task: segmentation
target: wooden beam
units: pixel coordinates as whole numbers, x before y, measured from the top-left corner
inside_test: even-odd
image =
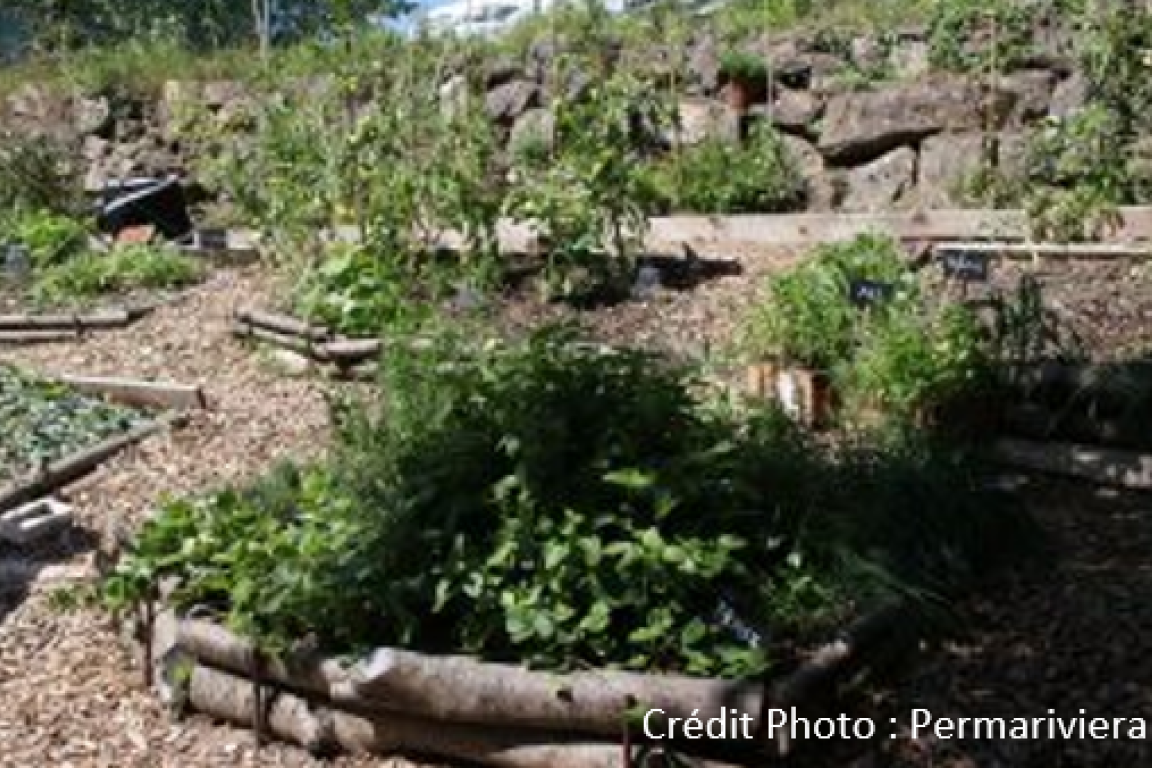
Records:
[[[59,380],[82,393],[105,396],[122,404],[137,407],[182,410],[194,410],[207,408],[207,398],[202,389],[198,386],[117,378],[62,376]]]
[[[1011,258],[1056,257],[1080,259],[1115,258],[1126,258],[1145,259],[1152,255],[1152,248],[1145,245],[1120,243],[1019,243],[963,241],[949,241],[933,244],[933,250],[937,253],[953,253],[962,252]]]
[[[6,344],[15,345],[28,345],[44,343],[74,342],[80,339],[80,332],[73,330],[30,330],[28,331],[0,331],[0,345]]]
[[[1009,439],[1001,439],[994,445],[994,455],[998,460],[1015,468],[1088,480],[1095,483],[1139,490],[1152,490],[1152,455],[1066,443],[1051,443]]]

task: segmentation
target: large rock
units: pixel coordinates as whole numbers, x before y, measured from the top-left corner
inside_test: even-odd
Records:
[[[844,210],[850,212],[879,212],[891,209],[911,192],[915,183],[917,156],[916,151],[904,146],[865,165],[849,170],[847,179],[848,189],[843,205]]]
[[[720,55],[716,39],[708,34],[700,38],[692,47],[688,57],[687,68],[690,86],[694,86],[700,93],[707,95],[713,95],[718,92],[720,85]]]
[[[1058,78],[1056,74],[1048,70],[1024,70],[1010,74],[1000,79],[1000,87],[1013,95],[1015,102],[1009,120],[1009,125],[1020,126],[1045,118],[1049,113]]]
[[[73,103],[73,118],[76,131],[81,136],[95,135],[106,138],[110,136],[113,125],[113,109],[109,98],[105,96],[78,96]]]
[[[917,185],[916,196],[918,204],[927,208],[942,208],[958,206],[964,202],[962,188],[983,165],[984,135],[978,131],[954,134],[942,134],[928,138],[921,146],[917,172]]]
[[[799,91],[780,87],[776,92],[775,99],[769,110],[764,110],[771,120],[774,126],[784,132],[808,136],[814,133],[814,126],[824,112],[825,100],[819,94],[809,91]]]
[[[894,77],[900,80],[912,80],[920,78],[930,71],[930,45],[923,36],[916,34],[909,34],[896,37],[891,46],[888,56],[888,64]]]
[[[542,108],[535,108],[528,111],[518,118],[513,126],[509,136],[508,149],[513,155],[537,149],[551,151],[555,144],[555,118],[550,110]]]
[[[844,194],[845,181],[839,172],[827,168],[823,156],[810,142],[797,136],[785,134],[781,138],[787,153],[798,169],[805,184],[808,209],[814,211],[830,211],[838,206]]]
[[[671,129],[665,137],[667,145],[693,146],[713,138],[734,142],[739,140],[739,124],[735,115],[718,102],[699,98],[685,98],[678,103],[678,122],[679,130]]]
[[[514,81],[527,79],[520,63],[509,57],[501,56],[487,64],[484,74],[484,90],[490,90]]]
[[[488,116],[494,121],[509,128],[517,119],[531,109],[541,105],[541,92],[536,83],[524,80],[516,80],[500,86],[488,92],[485,99],[485,105]]]
[[[881,90],[837,94],[831,98],[825,112],[819,146],[826,158],[835,163],[856,163],[869,160],[903,145],[914,144],[936,133],[979,129],[983,126],[987,110],[995,128],[1003,125],[1016,99],[1009,93],[998,90],[992,92],[988,109],[984,109],[984,91],[978,84],[962,78],[940,77]]]
[[[1081,110],[1087,104],[1090,86],[1086,78],[1081,73],[1077,72],[1061,81],[1055,88],[1050,101],[1049,115],[1058,118],[1066,118]]]

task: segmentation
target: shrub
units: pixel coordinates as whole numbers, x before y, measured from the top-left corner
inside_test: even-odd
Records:
[[[944,407],[970,397],[989,385],[992,368],[988,354],[987,337],[975,313],[965,305],[947,304],[934,313],[917,306],[908,306],[884,314],[862,328],[859,347],[850,360],[841,365],[836,376],[838,390],[851,407],[881,407],[888,418],[918,422],[933,408]]]
[[[768,71],[765,62],[759,57],[750,53],[739,51],[728,51],[721,56],[720,65],[720,74],[730,82],[750,83],[766,82]]]
[[[754,126],[746,141],[741,146],[718,138],[709,138],[697,145],[685,148],[653,169],[654,182],[667,204],[676,209],[700,213],[727,214],[755,212],[781,212],[801,208],[806,196],[806,186],[794,159],[778,132],[768,124]]]
[[[851,358],[862,313],[849,299],[852,280],[865,279],[895,284],[900,292],[897,301],[916,295],[916,283],[908,274],[897,242],[886,237],[865,235],[848,242],[820,246],[798,267],[770,277],[763,300],[754,306],[741,331],[741,343],[747,355],[761,359],[771,359],[815,369],[828,370]],[[873,317],[886,311],[880,306],[868,315]]]
[[[892,587],[867,565],[877,559],[893,565],[892,579],[929,578],[935,589],[947,584],[949,571],[976,564],[984,538],[999,534],[1009,515],[977,528],[965,494],[931,478],[904,477],[905,485],[917,485],[916,504],[938,492],[952,493],[952,506],[939,518],[934,506],[909,507],[872,487],[868,494],[842,495],[842,487],[866,488],[879,471],[901,476],[898,450],[883,449],[830,461],[776,411],[746,410],[699,398],[695,375],[644,352],[599,348],[553,328],[518,343],[465,341],[466,329],[399,340],[382,364],[379,393],[336,404],[337,444],[330,460],[321,466],[282,468],[248,490],[230,490],[205,499],[173,502],[145,528],[104,588],[113,607],[135,601],[159,578],[176,577],[174,606],[212,611],[274,651],[311,635],[325,651],[361,650],[377,643],[522,660],[557,669],[590,665],[742,675],[757,673],[771,659],[715,616],[725,603],[754,627],[772,626],[773,636],[847,606],[846,599],[874,599]],[[918,517],[919,530],[934,529],[931,542],[899,537],[899,551],[856,520],[886,530],[904,516]]]
[[[31,138],[0,131],[0,210],[11,212],[20,211],[47,211],[71,216],[81,210],[83,203],[82,189],[72,164],[77,149],[48,138]]]

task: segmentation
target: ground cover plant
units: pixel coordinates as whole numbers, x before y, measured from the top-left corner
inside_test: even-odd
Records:
[[[0,443],[0,483],[14,478],[23,473],[91,446],[103,439],[128,430],[144,421],[146,415],[135,410],[110,404],[98,398],[79,394],[62,384],[42,380],[26,372],[6,364],[0,364],[0,424],[4,425],[4,438]]]
[[[383,644],[524,661],[555,670],[589,665],[739,676],[762,672],[783,640],[901,592],[938,595],[956,586],[958,573],[990,567],[989,544],[1019,540],[1004,531],[1020,519],[992,498],[970,465],[904,437],[832,454],[817,447],[781,414],[706,395],[695,374],[646,352],[589,345],[564,329],[545,329],[520,342],[483,341],[481,333],[421,333],[421,343],[400,344],[384,361],[379,391],[335,405],[338,439],[328,460],[311,466],[284,466],[252,486],[171,502],[144,529],[104,586],[107,604],[124,609],[167,578],[174,607],[213,615],[278,652],[307,637],[328,652],[353,652]],[[938,495],[955,501],[955,507],[893,505],[891,496],[874,493],[890,477],[900,479],[912,499]],[[879,532],[903,527],[905,517],[933,536],[896,546]],[[725,606],[764,634],[759,645],[717,617]]]

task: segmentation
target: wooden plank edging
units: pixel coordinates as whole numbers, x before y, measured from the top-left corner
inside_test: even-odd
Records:
[[[1152,455],[1070,443],[1041,442],[1016,439],[1000,439],[993,445],[993,455],[999,461],[1015,468],[1087,480],[1098,484],[1118,486],[1135,490],[1152,490]]]

